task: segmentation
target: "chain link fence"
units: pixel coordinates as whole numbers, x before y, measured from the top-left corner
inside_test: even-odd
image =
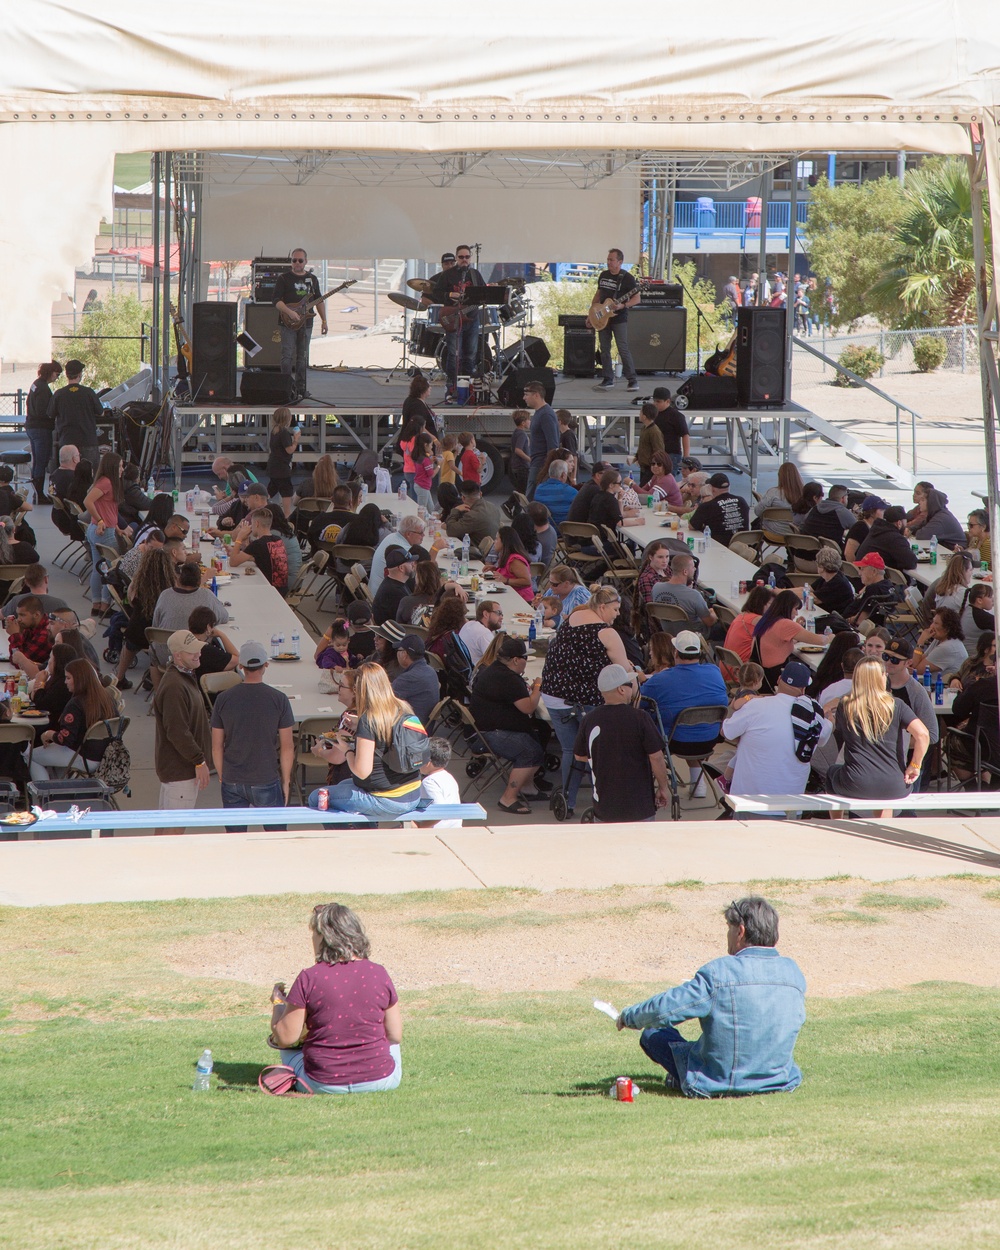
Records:
[[[22,421],[25,414],[27,394],[26,390],[19,389],[12,392],[0,392],[0,422],[9,423]]]
[[[965,326],[902,330],[875,329],[846,334],[831,335],[824,327],[814,328],[812,335],[806,335],[797,330],[797,336],[805,339],[813,346],[837,360],[846,346],[875,347],[886,360],[876,377],[917,371],[913,350],[914,341],[924,337],[942,338],[947,345],[947,354],[940,369],[967,372],[979,372],[979,349],[976,326],[972,325]]]

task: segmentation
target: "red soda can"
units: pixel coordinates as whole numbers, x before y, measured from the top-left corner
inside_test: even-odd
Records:
[[[746,580],[741,580],[739,583],[739,590],[741,594],[746,594],[748,591],[748,584]]]
[[[317,801],[318,810],[323,811],[327,811],[329,807],[329,792],[327,788],[320,788],[318,794],[318,803]]]
[[[616,1087],[616,1100],[624,1102],[634,1102],[633,1085],[631,1078],[622,1076],[617,1078],[615,1083]]]

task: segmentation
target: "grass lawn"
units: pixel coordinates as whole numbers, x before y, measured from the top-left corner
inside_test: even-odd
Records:
[[[119,154],[115,157],[114,178],[115,184],[125,189],[130,190],[149,181],[150,177],[150,152]]]
[[[304,913],[302,898],[0,911],[0,964],[8,990],[0,1019],[3,1107],[0,1123],[0,1244],[89,1248],[202,1247],[503,1247],[676,1246],[697,1241],[768,1247],[994,1247],[1000,1235],[1000,1064],[996,1042],[997,992],[963,985],[932,984],[860,998],[812,1001],[797,1053],[806,1081],[795,1095],[704,1103],[667,1095],[632,1033],[619,1034],[589,1006],[596,995],[621,1005],[662,986],[595,982],[574,993],[486,994],[458,986],[404,994],[404,1080],[396,1093],[341,1099],[269,1099],[256,1090],[256,1074],[271,1055],[263,1045],[266,987],[186,977],[174,972],[163,953],[170,943],[242,928],[251,933]],[[218,1075],[208,1096],[190,1092],[194,1062],[204,1045],[212,1046]],[[603,1096],[616,1074],[634,1076],[645,1091],[631,1107]],[[506,958],[517,960],[516,924],[503,931]]]

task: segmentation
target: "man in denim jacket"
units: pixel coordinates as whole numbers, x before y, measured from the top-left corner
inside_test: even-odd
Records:
[[[666,1070],[666,1084],[691,1097],[734,1096],[795,1090],[803,1077],[793,1058],[794,1045],[805,1018],[805,980],[796,962],[777,953],[778,914],[763,898],[752,896],[733,902],[725,911],[728,954],[701,967],[692,980],[620,1012],[617,1028],[643,1028],[639,1042],[645,1054]],[[687,1042],[673,1025],[695,1017],[703,1022],[700,1039]]]

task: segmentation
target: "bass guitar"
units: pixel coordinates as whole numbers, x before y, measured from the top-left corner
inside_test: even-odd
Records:
[[[173,324],[178,357],[178,371],[181,377],[190,376],[192,365],[192,350],[189,338],[181,315],[171,302],[169,309]],[[181,365],[182,359],[185,363],[186,368]]]
[[[727,347],[720,348],[707,359],[703,369],[707,373],[722,377],[731,377],[735,378],[737,370],[736,351],[736,341],[737,335],[735,331]]]
[[[356,283],[359,279],[348,279],[326,293],[314,298],[304,298],[292,304],[286,304],[285,310],[279,310],[279,317],[282,325],[289,329],[298,330],[305,324],[305,320],[315,306]]]

